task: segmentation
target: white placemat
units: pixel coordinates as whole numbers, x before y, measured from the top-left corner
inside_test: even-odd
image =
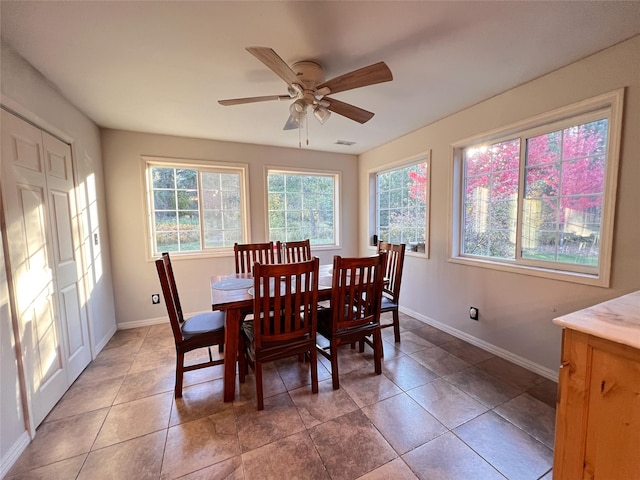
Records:
[[[280,282],[280,295],[284,297],[286,290],[286,283],[284,282]],[[252,287],[248,289],[248,294],[254,297],[255,291],[254,287]],[[270,284],[270,296],[274,296],[274,289],[273,284]],[[295,291],[295,286],[292,286],[292,290]]]
[[[253,279],[249,278],[230,278],[215,283],[212,287],[218,290],[234,290],[246,288],[253,286]]]

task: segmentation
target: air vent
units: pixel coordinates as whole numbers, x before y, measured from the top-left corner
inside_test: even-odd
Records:
[[[335,143],[335,144],[349,146],[353,145],[357,142],[342,140],[337,140]]]

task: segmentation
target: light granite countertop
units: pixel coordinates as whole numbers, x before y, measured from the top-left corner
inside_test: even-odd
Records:
[[[561,326],[640,349],[640,290],[563,316],[554,319],[553,323]]]

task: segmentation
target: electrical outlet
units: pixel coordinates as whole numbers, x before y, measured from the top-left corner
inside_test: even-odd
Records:
[[[158,294],[152,294],[151,298],[152,302],[152,304],[159,304],[160,302],[160,295]]]
[[[470,307],[469,310],[469,315],[470,319],[477,321],[479,320],[479,310],[475,307]]]

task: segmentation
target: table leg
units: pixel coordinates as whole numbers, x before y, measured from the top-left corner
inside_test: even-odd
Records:
[[[224,402],[230,402],[234,401],[235,391],[236,363],[238,351],[238,339],[241,315],[240,309],[231,309],[226,311],[225,332],[224,359]]]

